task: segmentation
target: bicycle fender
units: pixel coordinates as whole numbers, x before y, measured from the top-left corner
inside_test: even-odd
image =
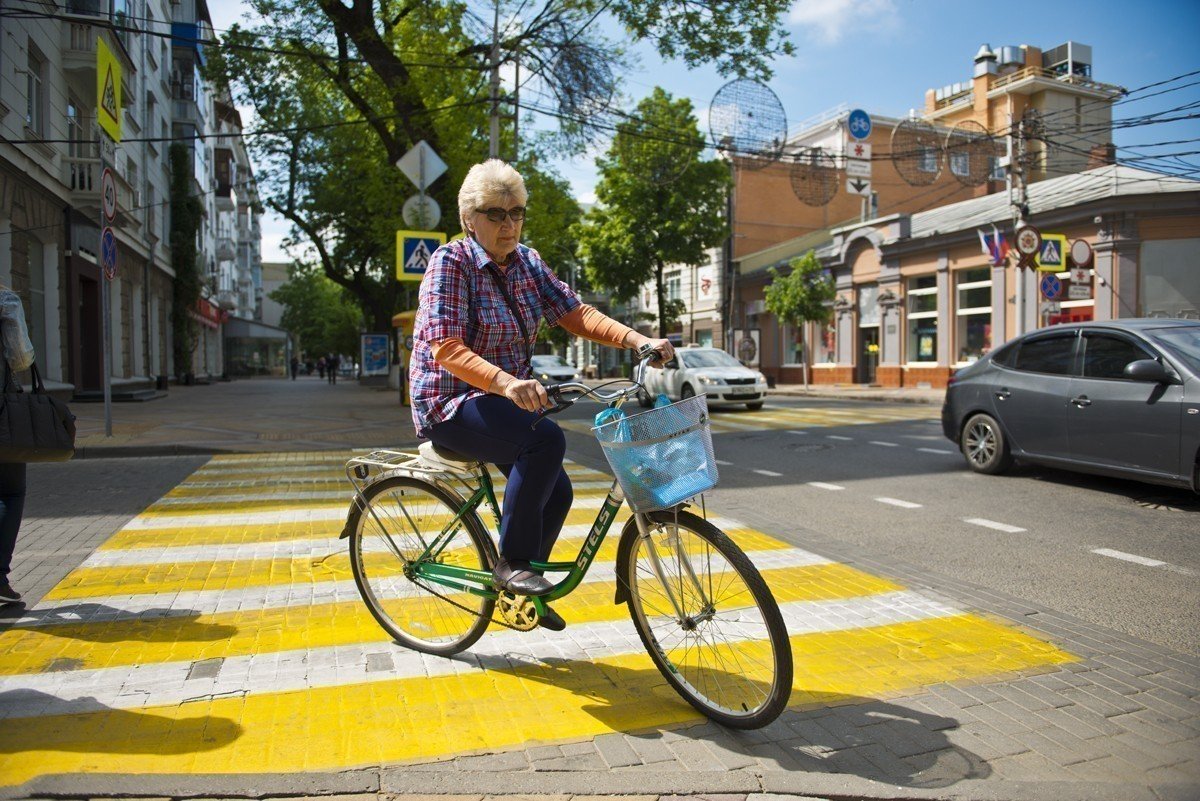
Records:
[[[346,522],[338,538],[343,539],[347,539],[357,527],[359,519],[362,514],[362,508],[356,497],[350,501]]]
[[[635,518],[631,516],[626,522],[619,540],[615,564],[616,574],[616,583],[614,601],[616,605],[627,603],[630,599],[628,586],[622,577],[627,574],[625,568],[632,552],[634,542],[640,534]],[[653,521],[661,515],[674,515],[676,511],[683,512],[690,504],[686,501],[668,509],[648,513],[648,517]]]

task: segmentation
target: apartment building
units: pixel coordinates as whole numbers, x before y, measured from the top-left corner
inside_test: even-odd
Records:
[[[172,329],[174,272],[171,268],[168,147],[172,140],[184,140],[192,150],[192,189],[206,207],[197,244],[206,264],[216,255],[218,224],[212,135],[216,133],[215,103],[199,73],[204,51],[197,41],[212,38],[204,0],[71,0],[59,7],[25,0],[6,0],[6,10],[23,12],[0,20],[0,280],[24,299],[41,372],[52,386],[85,399],[102,391],[102,314],[109,317],[111,340],[108,362],[115,399],[152,388],[160,376],[173,375]],[[119,63],[122,140],[117,144],[101,134],[97,117],[97,42],[101,40]],[[226,312],[215,302],[216,287],[192,309],[180,310],[197,320],[205,334],[194,355],[194,375],[221,375],[221,325]],[[117,241],[117,268],[109,283],[109,308],[101,309],[101,172],[106,164],[115,178],[119,206],[111,226]],[[236,268],[248,283],[246,308],[253,308],[253,272],[257,263],[258,225],[246,216],[244,264]],[[256,203],[248,162],[244,160],[247,211]]]

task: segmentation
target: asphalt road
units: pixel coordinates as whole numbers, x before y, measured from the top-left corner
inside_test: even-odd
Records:
[[[914,568],[933,587],[953,595],[952,579],[1019,598],[1029,604],[1032,623],[1039,609],[1059,611],[1188,654],[1200,654],[1200,500],[1190,492],[1021,465],[1001,477],[971,473],[953,444],[942,437],[936,406],[925,407],[929,418],[853,425],[855,415],[885,416],[902,405],[774,397],[756,416],[738,410],[714,412],[713,421],[740,428],[713,435],[722,483],[709,497],[723,512],[805,547],[844,560]],[[597,466],[604,460],[598,446],[577,424],[569,439],[569,456]],[[802,413],[835,416],[827,410],[837,410],[837,425],[806,424],[758,430],[765,414],[774,423]],[[582,404],[562,415],[566,420],[587,421],[598,407]],[[1157,566],[1129,559],[1157,560]]]

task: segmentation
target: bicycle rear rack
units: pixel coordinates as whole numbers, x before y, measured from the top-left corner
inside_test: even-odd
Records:
[[[350,458],[346,463],[347,478],[355,489],[355,501],[361,510],[365,508],[364,493],[375,482],[394,476],[404,476],[425,480],[447,491],[454,497],[461,500],[463,496],[462,490],[466,490],[466,497],[470,497],[476,490],[469,480],[481,469],[478,463],[460,466],[430,458],[424,454],[408,451],[399,451],[382,449]]]

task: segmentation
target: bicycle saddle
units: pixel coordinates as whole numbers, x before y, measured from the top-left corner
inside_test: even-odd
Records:
[[[427,441],[421,443],[418,449],[421,459],[432,465],[453,471],[470,471],[475,469],[480,463],[476,460],[458,453],[448,448],[436,445],[432,442]]]

